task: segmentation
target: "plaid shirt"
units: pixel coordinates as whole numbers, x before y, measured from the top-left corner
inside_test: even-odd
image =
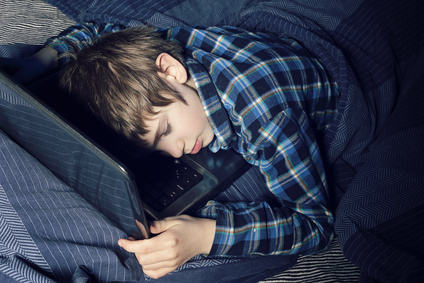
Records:
[[[214,242],[210,255],[281,254],[311,253],[325,248],[332,239],[333,217],[327,206],[328,202],[327,184],[318,142],[319,138],[331,124],[337,112],[338,90],[336,83],[332,83],[322,65],[294,40],[283,35],[272,35],[248,32],[237,28],[191,28],[186,27],[168,29],[168,38],[179,42],[185,47],[189,71],[195,82],[206,113],[216,137],[209,147],[213,151],[232,148],[238,152],[250,163],[259,167],[276,201],[270,202],[255,200],[251,202],[223,203],[211,201],[199,212],[199,216],[216,219],[217,223]],[[98,26],[90,24],[82,27],[73,27],[58,38],[51,39],[48,44],[60,52],[68,48],[63,46],[66,38],[81,38],[101,35],[103,31],[118,29],[115,25]],[[78,34],[77,30],[83,30],[82,35]]]

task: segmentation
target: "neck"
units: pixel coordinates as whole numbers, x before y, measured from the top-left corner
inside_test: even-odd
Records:
[[[194,81],[191,76],[190,76],[188,80],[187,80],[185,84],[195,90],[196,90],[197,93],[197,88]]]

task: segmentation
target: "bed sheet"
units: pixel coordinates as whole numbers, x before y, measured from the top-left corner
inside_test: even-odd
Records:
[[[40,0],[23,1],[19,0],[0,0],[1,11],[0,56],[9,57],[24,57],[32,54],[39,49],[47,38],[57,34],[83,17],[90,17],[95,18],[88,9],[97,5],[99,1],[73,1],[71,6],[68,2],[55,1],[59,9]],[[69,266],[59,267],[43,259],[45,252],[52,254],[59,252],[56,247],[51,250],[45,248],[42,254],[39,249],[40,240],[38,236],[28,232],[23,233],[31,223],[31,218],[24,215],[24,219],[15,214],[10,223],[19,223],[22,230],[19,238],[3,221],[1,233],[2,246],[0,256],[1,282],[52,282],[53,275],[59,270],[69,277],[74,273],[74,280],[87,278],[84,269]],[[263,282],[305,282],[305,278],[313,278],[318,282],[355,282],[359,274],[358,269],[344,258],[336,241],[334,241],[326,252],[317,255],[301,256],[296,266]],[[51,189],[63,188],[62,196],[67,193],[69,198],[76,198],[83,203],[80,207],[90,207],[86,202],[55,178],[21,148],[15,145],[5,134],[1,132],[2,151],[15,151],[9,157],[2,159],[3,164],[16,163],[12,171],[15,176],[20,174],[19,182],[33,182],[34,174],[26,175],[26,169],[22,164],[27,164],[26,168],[33,170],[39,169],[43,172],[38,179],[50,180]],[[223,20],[222,15],[235,5],[223,5],[219,10],[214,3],[195,6],[185,1],[170,1],[169,5],[175,5],[172,14],[186,15],[198,10],[203,11],[195,21],[204,24]],[[121,271],[120,280],[137,278],[137,272],[130,272],[135,267],[130,265],[127,270],[122,271],[121,266],[115,263],[120,254],[113,246],[122,231],[105,222],[102,229],[114,231],[113,236],[102,235],[106,238],[107,249],[97,246],[101,253],[105,253],[109,256],[103,263],[109,265],[113,264]],[[157,7],[155,12],[150,12],[150,21],[146,18],[150,24],[160,26],[187,24],[167,14],[163,8]],[[15,243],[19,239],[32,244],[31,256],[21,254],[23,248]],[[4,176],[0,181],[2,192],[9,194],[16,190],[15,186],[3,186],[7,180]],[[86,215],[89,220],[94,223],[96,219],[105,219],[94,210],[90,216]],[[11,209],[16,210],[3,194],[0,200]],[[25,205],[23,194],[15,199]],[[216,10],[207,17],[201,16],[207,11]],[[76,242],[62,237],[64,247],[67,241]],[[130,25],[135,25],[139,23],[131,18]],[[25,155],[25,162],[16,162]],[[93,252],[99,254],[95,247],[91,245]],[[244,1],[242,6],[255,1]],[[32,185],[27,190],[35,190]],[[67,219],[68,223],[78,223]],[[70,226],[72,231],[79,231]],[[77,247],[76,253],[82,252]],[[147,8],[150,2],[145,1]],[[1,215],[6,212],[2,208]],[[67,236],[72,238],[72,233]],[[86,249],[81,245],[81,249]],[[120,255],[125,258],[125,254]],[[46,213],[55,214],[47,211]]]
[[[394,106],[399,81],[402,74],[393,72],[392,66],[409,56],[423,43],[422,28],[424,24],[422,17],[423,7],[417,1],[409,0],[403,1],[401,6],[396,0],[382,1],[340,1],[336,0],[320,1],[295,0],[285,1],[236,0],[230,2],[198,0],[148,1],[110,0],[106,1],[88,0],[69,1],[65,0],[49,0],[49,8],[56,7],[67,16],[65,22],[57,20],[58,26],[76,21],[91,21],[114,22],[129,26],[144,24],[160,27],[184,25],[233,25],[252,30],[259,30],[278,33],[284,32],[300,41],[305,47],[325,64],[333,79],[338,82],[342,94],[339,117],[325,138],[330,147],[324,153],[329,164],[344,170],[340,172],[330,166],[329,170],[334,170],[332,182],[335,187],[340,189],[340,194],[333,196],[337,201],[349,183],[349,178],[355,174],[355,167],[360,165],[375,136],[390,114]],[[341,254],[337,243],[333,243],[328,252],[318,255],[301,257],[298,264],[293,269],[266,281],[273,282],[304,282],[305,278],[316,278],[317,282],[353,282],[357,276],[357,269],[348,263]],[[15,22],[16,25],[28,20],[40,26],[39,30],[44,31],[54,24],[42,25],[43,17],[35,12]],[[26,44],[4,49],[7,56],[22,56],[31,52]],[[26,37],[22,43],[39,44],[41,40],[34,42],[28,41]],[[418,17],[403,18],[405,12]],[[416,44],[404,45],[403,42],[415,42]],[[13,26],[13,21],[9,18],[8,26]],[[7,1],[10,8],[14,1]],[[346,167],[339,167],[342,162]],[[30,3],[38,1],[25,1]],[[43,8],[45,3],[41,1]]]
[[[324,137],[324,142],[327,146],[324,153],[332,177],[330,181],[335,188],[333,198],[335,207],[347,188],[350,179],[354,177],[357,167],[362,164],[376,135],[384,124],[394,107],[398,92],[398,83],[403,74],[392,70],[398,63],[415,52],[423,43],[423,33],[424,19],[420,16],[424,11],[421,1],[407,0],[401,2],[394,0],[383,1],[357,0],[353,1],[331,0],[312,1],[306,0],[240,0],[228,1],[188,0],[158,1],[110,0],[106,1],[86,0],[71,1],[58,0],[49,2],[76,21],[90,21],[111,22],[129,26],[144,24],[159,27],[186,25],[230,25],[247,29],[286,34],[296,39],[326,66],[331,78],[336,81],[341,92],[339,115]],[[417,44],[403,44],[414,42]]]

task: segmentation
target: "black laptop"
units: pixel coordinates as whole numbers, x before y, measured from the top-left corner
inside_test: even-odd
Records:
[[[111,130],[87,112],[81,109],[72,99],[60,94],[55,86],[56,74],[51,75],[25,88],[18,85],[5,74],[0,73],[0,128],[68,185],[74,189],[129,235],[140,236],[140,232],[135,223],[134,219],[146,224],[146,218],[159,219],[184,213],[192,213],[223,190],[248,169],[250,165],[245,162],[243,158],[231,150],[212,153],[207,149],[202,149],[197,155],[185,155],[178,159],[166,156],[156,152],[149,152],[131,143]]]

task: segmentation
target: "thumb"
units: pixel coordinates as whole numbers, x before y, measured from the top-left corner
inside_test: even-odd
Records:
[[[129,237],[131,238],[125,239],[119,239],[118,241],[118,245],[124,249],[129,252],[135,252],[138,246],[138,241],[137,241],[133,238]]]

